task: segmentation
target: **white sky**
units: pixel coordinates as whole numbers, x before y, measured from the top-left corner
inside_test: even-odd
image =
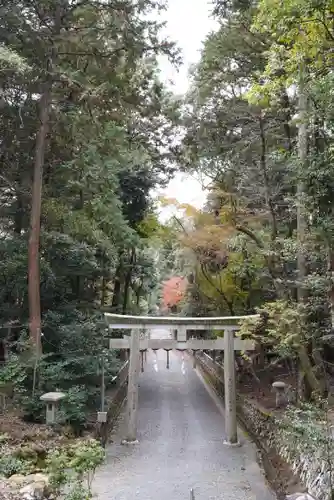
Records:
[[[215,29],[216,24],[210,17],[211,6],[209,1],[205,0],[169,0],[169,5],[168,9],[164,14],[164,18],[167,22],[165,33],[171,40],[175,41],[182,52],[183,66],[177,71],[165,60],[161,60],[160,64],[162,78],[171,88],[176,94],[184,94],[187,90],[189,85],[188,76],[188,71],[190,66],[199,60],[202,43],[209,32]],[[178,172],[163,192],[163,195],[169,198],[175,198],[181,203],[188,203],[200,208],[205,201],[206,196],[201,187],[201,182],[190,176]],[[164,209],[162,216],[164,219],[170,215],[171,211]]]

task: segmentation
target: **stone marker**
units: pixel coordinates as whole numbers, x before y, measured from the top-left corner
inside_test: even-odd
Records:
[[[40,400],[45,402],[46,404],[46,424],[51,425],[57,423],[57,415],[58,405],[61,400],[66,396],[64,393],[60,392],[51,392],[43,394],[40,398]]]
[[[279,408],[286,405],[287,403],[286,392],[286,388],[287,386],[285,382],[279,381],[275,381],[272,385],[275,391],[276,395],[276,408]]]

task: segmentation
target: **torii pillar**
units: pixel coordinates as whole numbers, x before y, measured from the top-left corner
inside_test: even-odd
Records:
[[[224,443],[231,446],[236,446],[240,443],[238,442],[237,429],[236,397],[235,363],[234,344],[234,331],[230,329],[224,329],[224,336],[225,343],[224,350],[224,384],[225,406],[225,427],[226,439]]]
[[[131,330],[130,345],[130,354],[129,365],[128,380],[127,403],[126,415],[127,425],[127,433],[125,438],[121,443],[126,444],[137,443],[137,422],[138,400],[138,387],[140,363],[140,337],[139,332],[134,329]]]

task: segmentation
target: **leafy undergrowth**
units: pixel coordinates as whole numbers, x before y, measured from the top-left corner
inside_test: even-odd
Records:
[[[0,416],[0,476],[8,477],[17,473],[25,473],[38,472],[46,468],[46,456],[53,450],[73,445],[81,440],[74,437],[73,433],[69,427],[64,427],[57,431],[45,425],[26,422],[13,413],[7,413]],[[82,439],[92,438],[88,432]]]
[[[49,442],[67,440],[66,436],[58,434],[48,426],[41,424],[30,423],[23,420],[13,412],[7,412],[4,414],[0,415],[0,428],[1,432],[0,437],[0,443],[5,441],[8,445],[15,445],[27,442],[45,441],[45,443],[51,443]]]
[[[45,468],[45,459],[50,450],[66,445],[74,440],[61,433],[58,433],[44,425],[29,423],[25,422],[16,415],[10,413],[0,416],[0,427],[1,431],[0,436],[0,476],[10,477],[12,474],[37,472]]]
[[[289,394],[295,394],[296,376],[290,372],[283,366],[267,366],[266,368],[257,370],[255,366],[254,372],[257,378],[247,374],[241,377],[238,383],[238,391],[254,401],[258,401],[264,409],[274,410],[276,398],[275,393],[272,387],[272,383],[279,380],[285,382],[289,388]]]
[[[41,498],[48,497],[52,492],[53,498],[76,499],[91,498],[91,485],[96,468],[103,463],[105,452],[98,442],[89,436],[76,438],[65,435],[44,425],[24,423],[18,416],[8,414],[0,418],[1,433],[0,438],[0,487],[6,498],[11,499],[21,498],[20,494],[26,487],[31,491],[42,487],[43,494]]]

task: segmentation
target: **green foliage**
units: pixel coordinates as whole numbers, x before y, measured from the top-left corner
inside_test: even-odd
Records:
[[[98,442],[94,440],[88,440],[78,442],[65,448],[54,450],[47,456],[47,470],[50,476],[50,482],[55,491],[59,494],[66,485],[66,500],[80,500],[92,498],[91,486],[96,468],[102,464],[105,457],[105,452]]]
[[[69,388],[66,396],[62,402],[60,409],[58,422],[61,424],[69,423],[76,429],[80,429],[84,425],[86,418],[86,410],[88,401],[88,392],[85,386],[73,386]]]
[[[87,500],[93,497],[91,488],[94,475],[97,467],[101,465],[105,458],[105,452],[98,442],[92,439],[77,441],[73,444],[66,445],[48,452],[45,459],[45,463],[39,464],[48,475],[52,492],[58,499],[58,496],[67,500]],[[9,477],[14,474],[26,474],[32,472],[36,467],[33,452],[38,459],[36,453],[28,447],[22,447],[17,449],[14,454],[3,454],[0,460],[0,476]]]
[[[243,338],[248,338],[254,340],[259,343],[269,346],[273,352],[277,353],[284,357],[293,355],[300,344],[300,310],[293,304],[280,300],[282,301],[268,302],[262,307],[256,309],[256,313],[260,315],[258,318],[248,318],[244,320],[238,333]]]
[[[302,403],[298,408],[294,407],[288,407],[282,419],[277,420],[278,428],[278,435],[282,437],[282,442],[291,443],[290,448],[294,450],[294,459],[306,454],[311,457],[313,455],[322,459],[324,462],[331,478],[333,469],[334,459],[333,448],[330,444],[331,438],[331,432],[327,401],[319,401],[315,404],[307,403]],[[332,488],[331,483],[328,487]]]
[[[1,337],[8,337],[13,353],[5,367],[1,367],[0,378],[14,382],[15,402],[20,404],[26,418],[40,420],[44,417],[39,397],[42,392],[58,388],[68,393],[62,412],[62,420],[79,427],[83,426],[85,410],[97,407],[101,355],[104,354],[107,385],[119,366],[116,354],[106,349],[104,320],[96,315],[100,309],[137,310],[150,307],[159,279],[155,266],[155,254],[148,249],[158,223],[151,202],[152,189],[165,183],[174,170],[174,129],[179,120],[178,103],[159,80],[158,57],[162,55],[177,63],[178,55],[173,44],[163,38],[160,23],[151,19],[163,9],[163,1],[135,2],[131,0],[104,2],[41,1],[34,5],[28,0],[0,1],[0,16],[3,23],[0,38],[0,126],[3,173],[0,177],[0,222],[1,228],[0,255],[0,309]],[[49,109],[47,141],[44,155],[40,245],[40,279],[43,355],[35,368],[35,360],[24,354],[17,341],[29,328],[28,273],[28,245],[32,199],[32,166],[39,147],[36,140],[40,126],[40,112],[44,104],[38,101],[46,84],[50,88],[52,104]]]
[[[120,361],[116,359],[114,353],[107,348],[105,339],[106,329],[104,318],[98,315],[88,317],[77,311],[71,310],[67,316],[50,313],[46,316],[44,340],[45,344],[45,352],[36,365],[36,360],[27,349],[27,343],[16,345],[17,354],[12,354],[0,370],[0,381],[4,383],[11,383],[13,387],[14,400],[22,410],[24,418],[31,421],[44,422],[45,418],[45,404],[39,400],[42,393],[58,390],[65,391],[66,397],[61,406],[60,419],[61,424],[70,424],[76,431],[80,431],[84,425],[87,412],[98,407],[101,378],[101,355],[104,354],[105,381],[106,387],[110,387],[113,378],[120,366]],[[33,390],[34,370],[36,379],[35,394]]]
[[[332,362],[326,343],[333,340],[331,309],[333,305],[334,226],[332,188],[334,180],[333,159],[333,77],[332,70],[334,38],[331,2],[263,0],[259,2],[217,1],[213,5],[218,24],[217,31],[209,34],[204,43],[200,61],[192,70],[192,85],[184,100],[183,117],[185,132],[179,157],[185,170],[198,173],[211,179],[207,204],[198,214],[184,216],[181,243],[185,252],[192,251],[192,278],[184,306],[186,314],[247,314],[260,311],[260,319],[244,323],[241,333],[252,338],[276,354],[296,360],[301,376],[305,376],[312,392],[325,394],[326,360]],[[307,144],[307,159],[303,153],[302,138]]]
[[[2,455],[0,459],[0,476],[6,477],[7,478],[14,474],[24,473],[27,472],[27,469],[24,461],[16,457],[9,455]]]
[[[43,392],[39,392],[32,394],[28,389],[22,388],[17,388],[15,395],[15,402],[19,407],[22,412],[23,420],[40,423],[45,423],[45,404],[39,399]]]
[[[265,73],[267,77],[277,79],[277,73],[280,73],[287,83],[291,82],[298,74],[300,63],[303,59],[308,62],[311,70],[318,70],[329,64],[332,58],[330,51],[331,44],[333,43],[331,22],[329,22],[332,5],[330,1],[319,2],[296,0],[287,1],[283,3],[278,0],[263,0],[259,3],[253,26],[253,31],[269,34],[271,47],[268,53],[268,62]]]

